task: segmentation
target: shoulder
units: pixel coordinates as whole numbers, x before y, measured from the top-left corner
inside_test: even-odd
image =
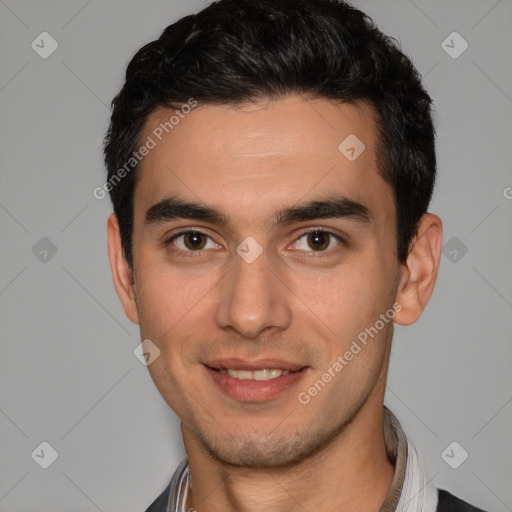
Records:
[[[145,512],[166,512],[167,508],[168,501],[170,493],[171,483],[169,484],[156,500],[147,508]]]
[[[486,512],[481,509],[474,506],[464,501],[450,493],[442,489],[438,489],[438,499],[437,512]]]

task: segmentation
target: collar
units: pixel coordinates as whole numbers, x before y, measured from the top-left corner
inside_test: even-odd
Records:
[[[403,429],[397,418],[388,408],[384,406],[383,417],[384,436],[388,458],[395,465],[395,470],[391,485],[387,495],[379,512],[435,512],[437,505],[437,491],[430,481],[426,482],[424,467],[418,456],[415,448],[407,438]]]
[[[384,405],[383,416],[384,438],[388,457],[395,467],[393,479],[387,495],[379,512],[435,512],[437,504],[437,493],[435,487],[425,480],[425,473],[421,462],[413,445],[408,441],[399,421],[388,408]],[[170,492],[166,512],[187,512],[186,503],[190,480],[190,471],[186,457],[177,468],[170,483]]]

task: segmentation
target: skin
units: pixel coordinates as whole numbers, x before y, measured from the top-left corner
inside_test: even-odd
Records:
[[[163,397],[180,419],[192,477],[188,506],[201,512],[220,511],[357,510],[378,511],[388,492],[394,469],[386,456],[382,425],[383,402],[393,328],[392,320],[306,405],[297,400],[298,392],[307,391],[350,346],[353,340],[397,302],[401,308],[393,322],[406,326],[418,320],[434,289],[441,252],[442,226],[439,217],[429,214],[422,218],[406,264],[397,262],[393,192],[377,171],[375,112],[367,103],[339,104],[323,99],[306,100],[297,95],[244,106],[203,105],[193,110],[144,158],[134,198],[133,280],[124,256],[116,216],[108,218],[109,254],[115,287],[129,319],[140,325],[142,339],[150,338],[162,353],[147,369]],[[214,357],[278,358],[308,367],[297,383],[272,399],[256,402],[238,400],[223,393],[203,366]],[[325,198],[334,193],[366,206],[371,216],[368,223],[352,218],[316,219],[277,226],[273,222],[278,210]],[[145,223],[146,210],[171,195],[221,209],[230,225],[190,219]],[[210,237],[204,249],[194,252],[184,236],[165,242],[185,228],[195,228]],[[352,163],[337,148],[349,134],[355,134],[367,147]],[[349,242],[345,245],[332,238],[326,249],[319,250],[303,232],[313,228],[334,233]],[[250,264],[240,257],[235,250],[247,236],[257,241],[264,251]],[[149,117],[144,138],[171,113],[161,108]]]

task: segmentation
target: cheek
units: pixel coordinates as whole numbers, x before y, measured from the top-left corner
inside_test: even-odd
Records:
[[[194,358],[194,347],[202,340],[207,340],[215,331],[214,321],[215,295],[222,284],[221,276],[214,272],[205,272],[188,268],[180,268],[154,263],[145,265],[145,271],[138,274],[137,302],[141,335],[141,339],[149,339],[159,348],[161,356],[154,369],[155,373],[159,365],[168,375],[163,376],[168,380],[170,373],[180,379],[197,364],[197,358]]]
[[[374,261],[370,265],[361,258],[360,264],[354,265],[345,265],[335,270],[331,269],[324,273],[317,273],[311,278],[305,278],[297,272],[290,279],[291,287],[310,314],[311,322],[316,321],[332,342],[333,338],[343,344],[373,323],[393,304],[393,290],[389,276],[379,261]]]
[[[136,284],[137,303],[142,327],[153,330],[160,335],[181,324],[188,316],[193,315],[208,303],[208,293],[214,290],[218,277],[213,272],[208,272],[203,269],[188,267],[172,267],[168,264],[160,264],[157,260],[141,264],[142,271],[137,275]]]

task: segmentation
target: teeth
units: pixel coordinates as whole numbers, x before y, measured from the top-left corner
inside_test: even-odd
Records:
[[[250,371],[240,370],[235,370],[227,369],[228,373],[231,377],[240,379],[241,380],[248,380],[252,379],[252,374],[254,373]]]
[[[240,370],[230,369],[221,369],[220,372],[222,373],[226,373],[232,377],[241,380],[248,380],[265,381],[273,379],[281,376],[289,374],[289,370],[273,369],[263,369],[255,371]]]
[[[255,380],[260,381],[269,380],[271,377],[271,371],[267,369],[263,369],[256,371],[252,372],[252,378]],[[281,375],[276,375],[279,376]]]

